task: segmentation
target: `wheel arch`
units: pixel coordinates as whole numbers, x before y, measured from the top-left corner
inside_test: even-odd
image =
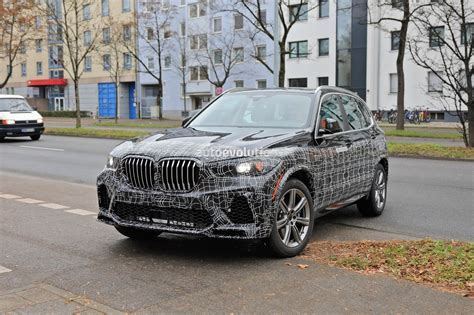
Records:
[[[388,159],[384,157],[385,158],[380,159],[379,163],[377,164],[381,164],[385,170],[386,174],[388,175],[389,168]]]

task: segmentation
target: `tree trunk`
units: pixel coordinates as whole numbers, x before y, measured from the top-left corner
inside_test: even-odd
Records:
[[[161,79],[160,78],[160,82],[158,82],[158,89],[159,87],[157,103],[158,107],[158,116],[159,120],[161,120],[163,119],[162,106],[162,96],[163,96]]]
[[[286,64],[286,56],[285,43],[281,42],[279,43],[280,55],[279,67],[278,80],[278,87],[284,87],[285,85]]]
[[[184,112],[188,111],[187,110],[186,105],[186,83],[187,82],[183,81],[183,92],[182,90],[183,96],[183,102]]]
[[[116,84],[116,96],[115,113],[115,124],[119,123],[118,122],[118,117],[119,101],[119,88],[120,88],[119,84]]]
[[[398,87],[397,96],[397,113],[396,130],[404,130],[404,123],[405,117],[404,113],[405,109],[405,101],[404,103],[405,90],[404,60],[406,45],[408,27],[410,16],[409,0],[403,0],[404,10],[404,15],[400,31],[399,40],[399,46],[397,58],[396,62],[397,74],[397,83]]]
[[[76,128],[81,128],[81,118],[80,103],[79,88],[79,84],[78,80],[74,80],[74,91],[75,97],[76,115]]]
[[[474,147],[474,101],[472,98],[470,102],[468,102],[468,119],[467,117],[468,123],[468,146],[470,147]]]

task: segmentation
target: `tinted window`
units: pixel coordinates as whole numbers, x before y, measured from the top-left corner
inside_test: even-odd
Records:
[[[372,121],[372,115],[371,113],[365,104],[359,100],[358,103],[359,103],[359,107],[365,120],[365,127],[369,127],[371,125]]]
[[[324,98],[321,104],[320,113],[320,118],[319,129],[333,133],[342,132],[344,127],[344,123],[343,114],[339,105],[338,99],[336,95],[329,95]]]
[[[351,129],[355,130],[357,129],[361,129],[366,127],[366,121],[359,107],[358,100],[352,97],[345,95],[341,95],[341,100],[347,116],[348,123]]]

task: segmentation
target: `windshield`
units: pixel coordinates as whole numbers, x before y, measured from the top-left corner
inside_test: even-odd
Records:
[[[219,127],[223,126],[230,127],[301,128],[307,127],[310,124],[313,95],[299,92],[283,91],[248,91],[246,92],[238,92],[224,95],[211,104],[190,123],[189,127]]]
[[[26,111],[32,111],[32,109],[25,100],[17,98],[7,99],[3,98],[1,99],[0,100],[0,111],[10,111],[14,112],[19,111],[21,112]]]

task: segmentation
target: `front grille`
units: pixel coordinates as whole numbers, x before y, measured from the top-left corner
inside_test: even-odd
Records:
[[[243,196],[238,196],[233,199],[230,209],[227,210],[227,215],[230,220],[235,224],[245,224],[254,222],[253,215],[248,203],[247,198]]]
[[[167,159],[160,161],[158,167],[160,171],[159,186],[166,191],[188,191],[194,188],[199,182],[200,168],[196,161],[188,159]]]
[[[19,120],[15,121],[15,124],[36,124],[37,122],[37,120]]]
[[[113,207],[113,213],[121,219],[123,220],[146,224],[152,224],[176,227],[183,229],[202,229],[208,227],[213,223],[210,215],[207,211],[198,209],[189,209],[169,208],[154,206],[134,204],[130,204],[122,202],[114,202]]]
[[[128,157],[124,159],[123,158],[121,167],[122,167],[123,174],[127,177],[128,181],[133,187],[143,189],[153,189],[155,185],[155,176],[156,170],[155,165],[153,160],[149,158],[137,157]]]

